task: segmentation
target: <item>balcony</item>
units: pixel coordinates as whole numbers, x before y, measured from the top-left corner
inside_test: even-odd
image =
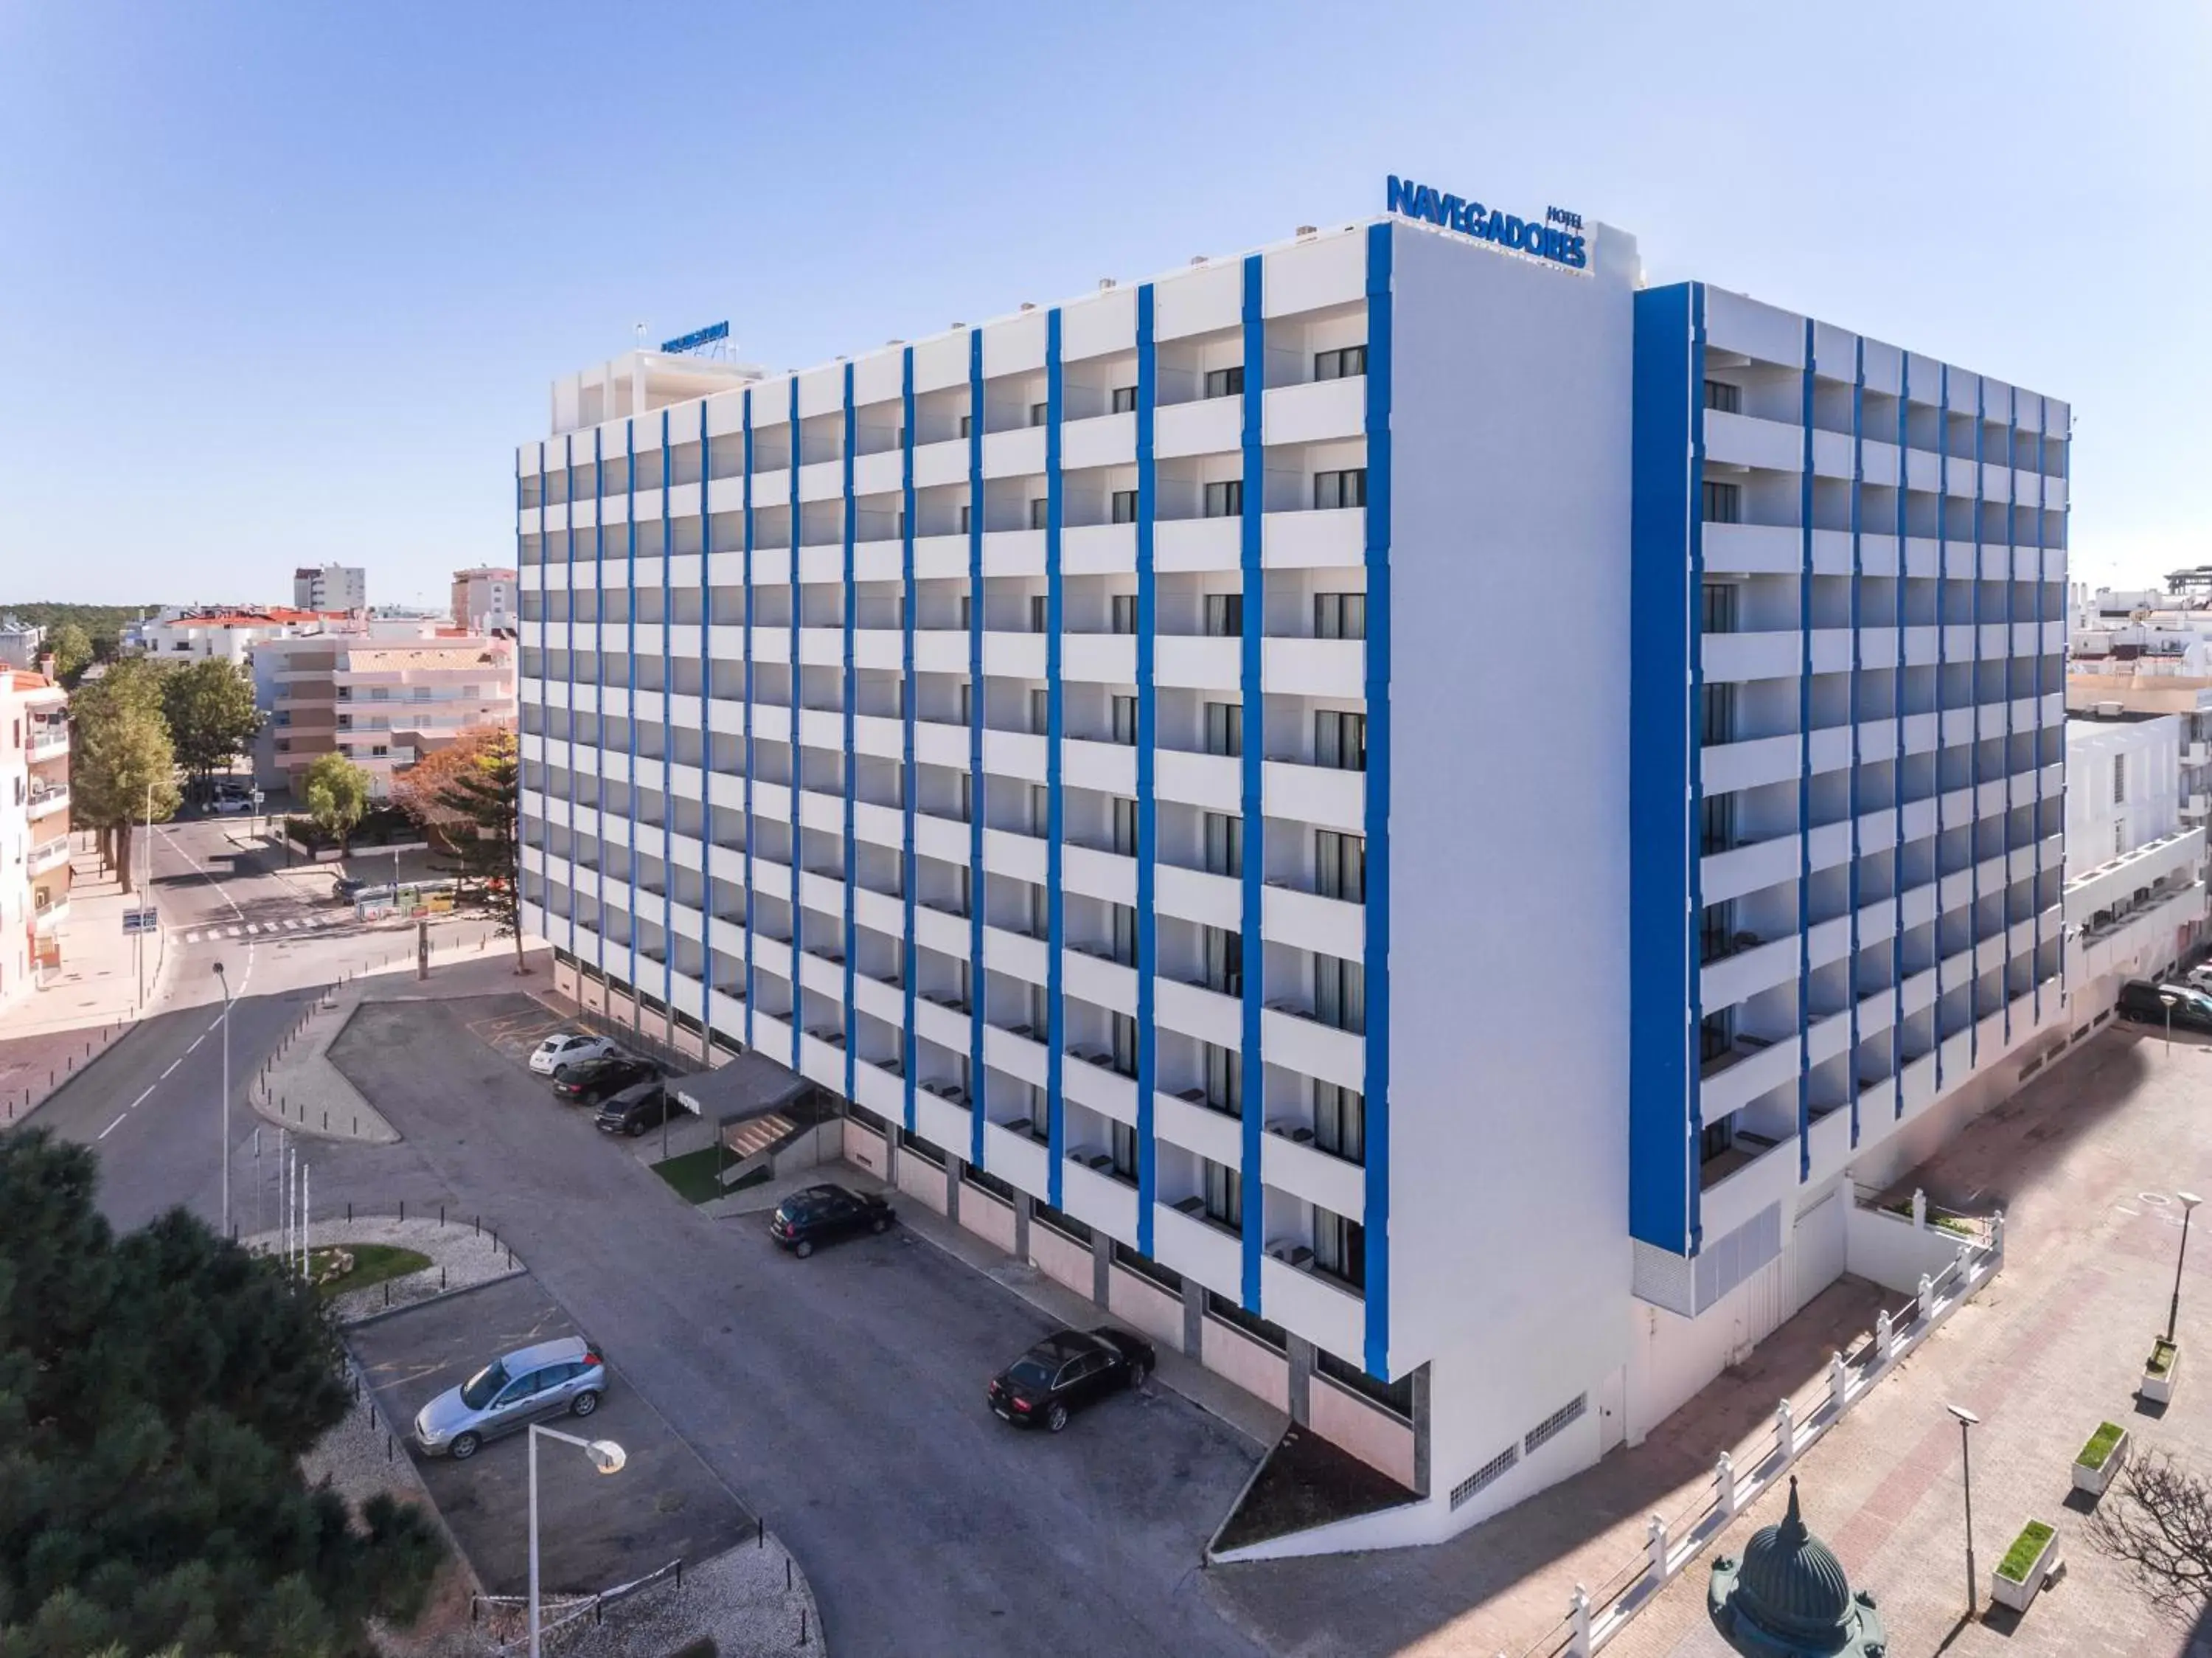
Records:
[[[27,805],[27,814],[30,820],[36,821],[67,808],[70,802],[70,792],[66,784],[51,786],[42,789],[33,788],[29,794]]]
[[[67,832],[33,846],[27,856],[26,863],[27,875],[34,876],[67,863],[70,857],[70,838]]]
[[[33,916],[33,929],[39,936],[51,935],[69,919],[70,906],[69,899],[65,897],[35,905]]]
[[[30,723],[27,746],[27,758],[33,762],[52,759],[68,754],[70,745],[69,728],[64,721],[34,720]]]

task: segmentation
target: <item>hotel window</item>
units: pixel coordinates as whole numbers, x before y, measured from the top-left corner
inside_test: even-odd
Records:
[[[1733,582],[1706,582],[1702,584],[1701,631],[1706,635],[1734,633],[1737,629],[1739,588]]]
[[[1209,1044],[1204,1045],[1206,1077],[1205,1088],[1206,1103],[1213,1109],[1234,1115],[1241,1113],[1242,1091],[1242,1056],[1237,1051]]]
[[[1205,960],[1205,982],[1207,987],[1226,996],[1241,997],[1243,991],[1243,936],[1239,931],[1208,926],[1202,929]]]
[[[1736,686],[1731,681],[1709,682],[1701,686],[1700,740],[1705,746],[1723,745],[1734,741],[1734,716]]]
[[[2126,756],[2124,753],[2115,754],[2113,770],[2112,801],[2115,804],[2124,803],[2126,797]]]
[[[1110,596],[1110,631],[1116,634],[1132,635],[1138,631],[1138,595],[1116,594]]]
[[[1317,593],[1314,598],[1315,637],[1319,638],[1364,640],[1366,637],[1366,594],[1363,593]]]
[[[1239,756],[1242,753],[1243,710],[1241,704],[1209,703],[1205,705],[1205,730],[1206,753],[1218,756]]]
[[[1134,696],[1115,695],[1111,700],[1112,740],[1118,743],[1134,746],[1138,740],[1138,701]]]
[[[1741,388],[1731,383],[1708,379],[1704,381],[1704,406],[1709,410],[1731,413],[1741,413]]]
[[[1316,1271],[1358,1289],[1364,1287],[1364,1228],[1359,1223],[1316,1205],[1314,1211],[1314,1265]]]
[[[1032,427],[1040,427],[1047,425],[1049,420],[1049,402],[1036,402],[1028,406],[1028,424]]]
[[[1046,689],[1031,689],[1028,694],[1030,733],[1034,735],[1048,735],[1049,728],[1050,706],[1050,693]]]
[[[1703,521],[1707,523],[1734,524],[1741,521],[1741,487],[1733,484],[1708,481],[1701,485],[1701,514]]]
[[[1364,375],[1367,370],[1367,346],[1364,344],[1317,352],[1314,359],[1314,377],[1317,381]]]
[[[1114,1119],[1109,1124],[1111,1167],[1113,1173],[1123,1180],[1133,1182],[1137,1179],[1138,1167],[1136,1132],[1133,1127]]]
[[[1112,814],[1112,843],[1114,850],[1121,856],[1134,856],[1137,850],[1139,823],[1138,803],[1134,800],[1115,796],[1111,802]]]
[[[964,535],[969,533],[970,529],[970,507],[969,503],[963,503],[959,505],[957,524],[958,533]]]
[[[1204,818],[1205,869],[1210,873],[1231,877],[1241,877],[1243,861],[1243,819],[1224,814],[1208,812]]]
[[[1210,1160],[1200,1158],[1204,1180],[1204,1213],[1210,1221],[1233,1230],[1243,1229],[1243,1182],[1241,1172]]]
[[[1115,524],[1135,523],[1138,515],[1139,493],[1135,489],[1112,491],[1110,501],[1110,521]]]
[[[1316,954],[1315,960],[1315,1016],[1319,1022],[1354,1033],[1364,1033],[1364,974],[1363,964],[1331,956]]]
[[[1111,903],[1109,906],[1111,925],[1111,948],[1113,959],[1119,965],[1133,966],[1136,965],[1138,951],[1138,914],[1133,906]]]
[[[1364,837],[1327,831],[1316,831],[1316,890],[1321,896],[1357,903],[1364,902],[1365,845]]]
[[[1116,1013],[1110,1017],[1110,1040],[1113,1069],[1121,1076],[1134,1077],[1138,1068],[1138,1044],[1136,1022],[1133,1015]]]
[[[1362,1092],[1325,1082],[1316,1082],[1314,1143],[1320,1149],[1353,1163],[1364,1163],[1364,1099]]]
[[[1724,900],[1703,907],[1700,923],[1700,965],[1712,963],[1731,954],[1734,932],[1734,900]]]
[[[1700,802],[1700,854],[1709,856],[1730,850],[1736,844],[1735,835],[1735,795],[1731,793],[1702,795]]]
[[[972,416],[967,412],[958,416],[957,434],[960,438],[966,439],[971,437],[972,429]]]
[[[1210,518],[1233,517],[1242,514],[1243,486],[1240,479],[1205,485],[1204,516]]]
[[[1028,819],[1030,832],[1036,837],[1048,834],[1050,820],[1050,790],[1046,785],[1032,784],[1029,786]]]
[[[1029,631],[1033,633],[1044,633],[1049,631],[1049,598],[1046,594],[1031,594],[1029,599]]]
[[[1206,636],[1215,637],[1238,637],[1243,630],[1243,596],[1241,593],[1211,593],[1203,595],[1203,631]]]
[[[1705,1125],[1700,1131],[1700,1161],[1709,1161],[1725,1154],[1734,1146],[1733,1119],[1725,1119],[1719,1122]]]
[[[1029,502],[1029,527],[1032,529],[1043,529],[1048,527],[1050,503],[1048,497],[1031,497]]]
[[[1137,405],[1138,387],[1132,386],[1113,387],[1111,393],[1111,411],[1115,413],[1133,412]]]
[[[1364,507],[1366,502],[1367,468],[1359,467],[1316,473],[1314,483],[1314,507],[1317,509]]]
[[[1699,1030],[1701,1060],[1710,1062],[1717,1059],[1729,1052],[1735,1043],[1735,1009],[1732,1007],[1706,1016],[1701,1021]]]
[[[1241,363],[1229,368],[1208,371],[1204,379],[1204,398],[1210,399],[1241,394],[1244,389],[1244,369]]]
[[[1364,771],[1366,768],[1366,719],[1364,714],[1322,710],[1316,714],[1315,765],[1326,768]]]

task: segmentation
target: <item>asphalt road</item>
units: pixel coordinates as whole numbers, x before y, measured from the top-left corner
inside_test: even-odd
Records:
[[[635,1386],[804,1563],[822,1604],[829,1649],[844,1658],[916,1653],[1249,1655],[1259,1650],[1218,1616],[1198,1567],[1204,1540],[1240,1490],[1256,1454],[1223,1425],[1158,1387],[1101,1405],[1059,1436],[1010,1430],[983,1407],[984,1381],[1047,1326],[1027,1303],[902,1229],[837,1247],[802,1263],[774,1249],[758,1222],[712,1222],[465,1028],[514,998],[368,1004],[333,1051],[343,1070],[402,1132],[404,1143],[318,1162],[317,1188],[383,1204],[395,1186],[441,1187],[508,1238],[548,1291],[617,1358]]]

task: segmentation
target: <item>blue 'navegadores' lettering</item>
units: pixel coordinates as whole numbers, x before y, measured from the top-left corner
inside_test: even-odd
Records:
[[[1547,206],[1543,219],[1525,219],[1486,207],[1482,203],[1389,174],[1386,211],[1416,219],[1463,235],[1531,254],[1571,269],[1585,269],[1589,262],[1580,214]]]

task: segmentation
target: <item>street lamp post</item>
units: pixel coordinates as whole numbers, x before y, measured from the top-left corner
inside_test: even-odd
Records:
[[[231,991],[222,964],[217,961],[213,968],[222,990],[223,1002],[222,1055],[221,1162],[222,1175],[221,1228],[223,1237],[230,1236],[229,1160],[230,1060],[229,1021],[232,1003]]]
[[[2169,1310],[2169,1320],[2165,1338],[2170,1344],[2175,1340],[2179,1303],[2190,1221],[2195,1209],[2203,1199],[2198,1195],[2185,1192],[2177,1194],[2185,1211],[2181,1238],[2177,1257],[2176,1276]]]
[[[1960,1425],[1966,1542],[1967,1600],[1966,1615],[1972,1618],[1978,1601],[1978,1576],[1972,1531],[1970,1446],[1970,1428],[1978,1424],[1979,1417],[1973,1412],[1961,1406],[1947,1404],[1946,1409]]]
[[[2172,1015],[2177,997],[2169,993],[2160,992],[2160,998],[2164,1010],[2165,1027],[2164,1052],[2171,1055]]]
[[[539,1525],[538,1521],[537,1445],[540,1435],[584,1450],[599,1472],[606,1476],[620,1472],[626,1461],[626,1451],[617,1442],[606,1440],[589,1441],[534,1423],[529,1429],[528,1483],[528,1630],[530,1658],[540,1658]]]

